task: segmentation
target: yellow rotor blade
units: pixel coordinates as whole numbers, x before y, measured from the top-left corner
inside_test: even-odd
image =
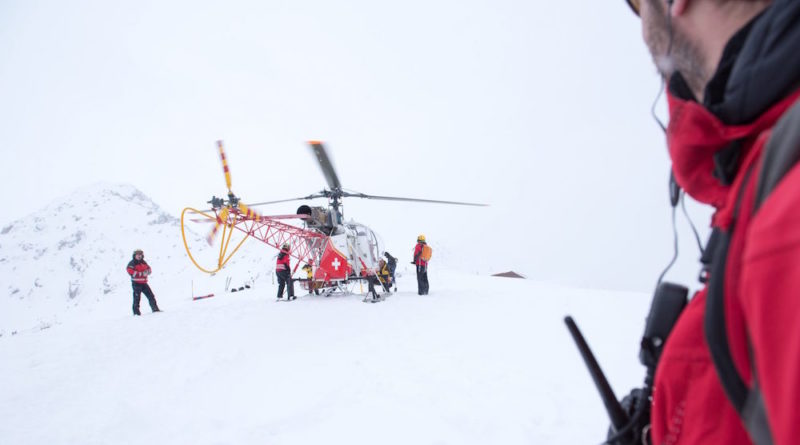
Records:
[[[219,151],[225,177],[226,185],[228,189],[229,193],[231,193],[231,176],[227,162],[227,161],[223,146],[223,142],[220,140],[218,140],[217,143]]]
[[[220,228],[223,224],[227,224],[228,217],[229,211],[227,207],[224,207],[220,212],[216,219],[215,225],[207,237],[207,241],[209,245],[212,245],[215,238]]]
[[[257,222],[261,221],[263,217],[258,213],[243,203],[240,202],[238,206],[240,211],[245,217],[247,219],[253,220]]]

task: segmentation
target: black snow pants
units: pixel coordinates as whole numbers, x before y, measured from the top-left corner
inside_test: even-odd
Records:
[[[140,306],[141,294],[144,293],[147,298],[152,311],[155,312],[159,311],[159,309],[154,295],[152,291],[147,283],[132,283],[133,293],[133,305],[132,307],[134,315],[141,315],[139,307]]]
[[[277,276],[279,285],[278,289],[277,298],[281,298],[285,287],[287,289],[288,297],[290,298],[294,297],[294,289],[293,282],[290,271],[286,270],[276,271]]]
[[[396,279],[395,277],[396,263],[389,266],[391,278],[391,281],[392,285],[396,287]]]
[[[417,265],[416,270],[418,286],[418,295],[427,295],[429,290],[429,284],[427,274],[427,266]]]
[[[379,281],[376,277],[372,276],[368,276],[367,279],[368,286],[368,290],[367,295],[371,295],[373,299],[377,299],[379,297],[375,288],[375,284],[379,283]]]

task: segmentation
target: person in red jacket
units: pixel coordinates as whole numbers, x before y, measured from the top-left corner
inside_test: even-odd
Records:
[[[148,300],[152,312],[160,312],[154,295],[148,284],[148,277],[152,271],[150,267],[144,260],[143,250],[138,249],[133,252],[131,261],[127,264],[127,273],[131,276],[133,292],[133,305],[132,307],[134,316],[141,315],[139,307],[140,305],[141,294],[144,293]]]
[[[800,443],[800,411],[796,405],[800,392],[800,171],[800,167],[783,160],[788,167],[764,201],[761,169],[774,147],[798,148],[797,128],[800,109],[800,2],[789,0],[626,0],[641,18],[644,40],[666,84],[670,118],[666,136],[675,181],[693,198],[716,208],[710,224],[726,241],[726,254],[714,254],[709,286],[695,294],[680,316],[666,342],[656,371],[651,410],[651,443],[675,445],[772,443],[782,445]],[[718,306],[724,314],[724,343],[708,341],[709,313]],[[718,345],[727,347],[730,361],[743,382],[738,391],[728,378],[731,367],[722,368]]]
[[[418,286],[418,295],[427,295],[429,290],[429,284],[427,275],[428,263],[422,256],[424,246],[426,245],[426,237],[422,234],[417,237],[417,243],[415,247],[413,265],[415,263]]]
[[[287,300],[292,300],[296,299],[294,292],[290,262],[290,249],[289,244],[284,243],[278,255],[275,268],[279,284],[277,298],[282,299],[284,288],[287,288]]]

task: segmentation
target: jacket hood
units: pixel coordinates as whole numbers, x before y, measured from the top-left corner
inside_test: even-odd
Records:
[[[797,88],[800,84],[800,58],[796,55],[800,44],[800,2],[789,0],[776,0],[773,4],[734,35],[727,44],[717,71],[707,87],[703,104],[696,102],[678,72],[671,78],[668,99],[670,118],[667,130],[667,141],[676,181],[694,199],[719,208],[725,204],[730,181],[719,174],[720,164],[733,175],[760,133],[773,125],[797,97]]]
[[[726,125],[706,108],[693,101],[679,99],[669,94],[670,120],[667,130],[667,140],[670,156],[673,162],[672,169],[678,184],[697,201],[720,208],[725,202],[730,185],[715,175],[716,168],[715,155],[728,147],[746,151],[763,131],[771,127],[798,97],[797,92],[775,105],[764,113],[755,121],[747,125]],[[742,153],[741,158],[747,153]]]

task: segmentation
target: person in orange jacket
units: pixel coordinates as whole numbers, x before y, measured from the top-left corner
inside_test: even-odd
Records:
[[[148,284],[148,277],[152,271],[149,265],[145,261],[142,249],[136,249],[133,253],[131,261],[128,264],[126,269],[128,274],[131,276],[133,292],[133,305],[132,307],[134,316],[140,316],[140,304],[141,294],[144,293],[148,300],[152,312],[160,312],[154,295]]]

